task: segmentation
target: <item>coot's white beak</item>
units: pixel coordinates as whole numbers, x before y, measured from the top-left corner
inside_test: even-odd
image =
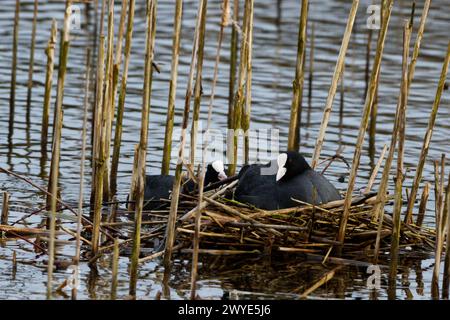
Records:
[[[219,171],[218,178],[220,181],[221,181],[228,178],[227,177],[227,176],[224,171],[220,172]]]
[[[214,169],[218,174],[218,179],[221,181],[227,178],[227,175],[225,174],[224,165],[222,161],[221,160],[217,160],[212,163],[213,170]]]
[[[278,168],[276,176],[276,181],[279,181],[286,173],[287,169],[284,167],[287,161],[287,155],[286,153],[282,153],[278,156],[277,160]]]

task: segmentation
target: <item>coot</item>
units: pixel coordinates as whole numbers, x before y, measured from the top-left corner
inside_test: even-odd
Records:
[[[313,204],[319,204],[341,199],[340,195],[336,188],[322,175],[314,171],[309,165],[300,153],[288,151],[280,154],[277,159],[263,165],[254,164],[249,166],[245,166],[239,173],[239,181],[234,196],[237,201],[250,204],[262,209],[271,210],[293,207],[299,204],[290,198]]]
[[[154,210],[162,208],[169,204],[169,202],[163,200],[168,200],[173,189],[173,185],[175,177],[171,175],[147,175],[146,178],[144,194],[144,210]],[[208,164],[205,174],[205,180],[204,185],[205,187],[212,183],[228,178],[227,177],[224,170],[224,165],[220,159]],[[196,190],[197,186],[195,182],[190,179],[188,180],[182,181],[182,193],[191,193]]]

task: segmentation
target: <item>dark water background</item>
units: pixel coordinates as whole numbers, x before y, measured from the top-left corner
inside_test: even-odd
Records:
[[[12,140],[8,140],[9,101],[12,38],[15,1],[2,0],[0,8],[0,166],[28,177],[42,186],[47,183],[49,163],[41,167],[40,137],[46,58],[44,53],[53,17],[62,26],[64,1],[39,1],[39,6],[30,122],[26,122],[26,91],[33,6],[33,0],[21,1],[16,99],[15,129]],[[286,147],[292,92],[291,87],[295,69],[300,1],[284,0],[277,1],[259,0],[255,2],[254,21],[252,103],[251,129],[279,129],[280,148]],[[231,297],[294,298],[293,290],[318,280],[324,269],[316,263],[306,262],[274,263],[268,267],[252,260],[245,263],[223,262],[221,267],[205,267],[201,274],[199,295],[204,298],[220,298],[226,292],[231,292]],[[434,0],[431,6],[414,78],[410,92],[407,115],[405,167],[410,168],[405,185],[410,185],[418,159],[449,37],[450,23],[450,5],[448,0]],[[315,24],[314,80],[310,109],[307,102],[307,84],[305,88],[304,110],[301,128],[301,150],[308,158],[312,154],[351,2],[342,0],[324,1],[313,0],[310,5],[309,20]],[[64,99],[64,127],[62,132],[61,175],[62,198],[69,202],[78,200],[85,55],[85,47],[93,47],[93,11],[86,16],[85,6],[81,3],[81,28],[72,32]],[[371,1],[363,0],[360,4],[346,60],[344,88],[344,106],[342,123],[339,118],[339,91],[336,97],[322,153],[323,157],[334,155],[340,147],[344,147],[342,154],[349,162],[352,158],[364,101],[366,50],[368,35],[366,10]],[[162,153],[170,73],[174,2],[165,0],[158,3],[158,13],[155,58],[162,71],[154,74],[151,106],[147,173],[159,173]],[[124,200],[129,189],[134,146],[139,139],[145,40],[145,1],[137,1],[125,113],[123,140],[118,182],[118,199]],[[402,26],[410,11],[411,1],[395,1],[382,64],[379,92],[376,150],[377,157],[385,144],[389,144],[399,91],[401,66]],[[29,244],[20,240],[0,246],[0,299],[15,298],[28,299],[45,297],[46,269],[19,263],[16,275],[12,281],[11,261],[12,251],[16,250],[18,260],[29,261],[35,257]],[[314,293],[315,298],[386,298],[386,285],[375,294],[366,288],[366,268],[347,267],[340,270],[332,281]],[[433,258],[406,261],[398,280],[397,298],[429,299]],[[197,6],[196,1],[185,1],[184,9],[175,121],[179,127],[190,61]],[[203,81],[202,119],[206,119],[206,112],[213,72],[221,1],[209,1]],[[447,90],[443,95],[424,173],[424,180],[434,183],[432,161],[449,151],[450,118],[449,95]],[[226,28],[213,113],[213,127],[225,131],[228,107],[229,48],[231,29]],[[100,261],[99,275],[93,277],[86,265],[82,265],[80,298],[108,298],[110,286],[109,256]],[[30,209],[40,207],[45,197],[27,184],[0,174],[0,189],[11,193],[11,203]],[[156,260],[141,267],[137,298],[153,298],[161,288],[162,269]],[[171,285],[171,298],[189,298],[189,267],[186,261],[178,261]],[[364,187],[371,173],[366,136],[356,189]],[[119,298],[128,293],[128,257],[120,259],[119,282]],[[346,189],[346,182],[340,184],[336,179],[347,169],[342,162],[335,162],[327,172],[329,179],[342,189]],[[434,219],[434,196],[432,191],[425,223],[432,226]],[[417,1],[415,25],[412,43],[415,39],[423,2]],[[60,283],[68,275],[63,271],[55,273],[56,282]],[[69,258],[73,253],[73,247],[68,245],[60,250]],[[90,168],[87,160],[85,185],[90,187]],[[24,214],[12,211],[9,218],[14,221]],[[121,4],[116,0],[116,29]],[[310,43],[308,42],[306,68],[308,73]],[[38,216],[27,220],[31,225],[42,218]],[[372,38],[372,49],[376,46],[376,30]],[[87,186],[85,198],[90,194]],[[52,108],[55,99],[53,89]]]

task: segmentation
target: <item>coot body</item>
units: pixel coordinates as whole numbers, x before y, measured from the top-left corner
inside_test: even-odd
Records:
[[[308,164],[302,155],[297,152],[286,152],[279,155],[276,161],[271,161],[264,165],[251,165],[243,168],[244,172],[239,172],[240,178],[234,196],[237,201],[249,204],[262,209],[268,210],[272,210],[293,207],[299,204],[291,199],[292,198],[312,204],[320,204],[341,199],[340,195],[336,188],[322,175],[314,171]]]

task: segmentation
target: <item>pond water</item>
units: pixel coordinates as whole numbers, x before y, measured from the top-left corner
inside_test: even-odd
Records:
[[[3,0],[0,11],[0,166],[27,177],[41,186],[46,186],[49,172],[49,162],[41,162],[40,137],[46,61],[45,51],[52,19],[62,26],[64,1],[39,0],[34,72],[30,116],[27,120],[27,80],[33,7],[33,0],[21,1],[20,12],[16,98],[13,136],[8,139],[9,101],[15,0]],[[252,101],[251,129],[279,130],[279,147],[286,148],[296,58],[298,25],[300,9],[299,1],[285,0],[259,0],[255,2],[254,19]],[[326,269],[313,261],[266,262],[223,259],[211,266],[206,260],[201,267],[198,294],[203,298],[296,298],[301,289],[318,280]],[[431,6],[408,102],[406,137],[405,166],[408,170],[405,184],[411,186],[449,38],[450,20],[450,7],[447,0],[434,0]],[[314,67],[311,100],[308,104],[306,80],[301,130],[301,152],[310,158],[319,129],[323,110],[351,4],[347,0],[315,1],[310,3],[309,21],[315,25]],[[81,134],[86,47],[94,47],[94,12],[80,3],[80,27],[73,29],[63,105],[64,117],[60,170],[61,195],[66,202],[77,202],[80,180]],[[340,120],[340,92],[336,97],[321,157],[333,156],[341,147],[343,157],[351,162],[364,103],[366,52],[368,34],[366,9],[373,1],[361,0],[346,59],[342,116]],[[162,72],[153,76],[147,166],[147,173],[158,174],[162,155],[170,73],[174,2],[160,0],[158,4],[155,59]],[[145,42],[145,1],[137,1],[124,122],[124,128],[118,178],[118,199],[124,201],[129,190],[134,148],[139,139]],[[400,84],[401,66],[402,24],[410,15],[410,1],[395,1],[382,63],[379,91],[376,145],[376,159],[385,144],[389,144]],[[46,257],[37,257],[29,243],[23,240],[0,243],[0,299],[45,299],[47,274],[44,264]],[[348,266],[339,270],[330,282],[313,293],[313,298],[387,299],[386,281],[382,281],[380,290],[368,290],[366,267]],[[403,260],[395,295],[399,299],[430,299],[431,279],[434,260],[433,255]],[[175,127],[180,125],[189,68],[197,6],[197,1],[184,1],[184,9],[175,120]],[[206,119],[214,65],[221,1],[208,1],[201,119]],[[0,173],[0,190],[9,192],[11,196],[10,221],[14,221],[44,204],[44,195],[24,182]],[[450,150],[450,96],[446,90],[442,97],[423,177],[434,185],[433,161]],[[211,126],[225,132],[227,124],[229,75],[229,53],[231,28],[226,28]],[[110,294],[110,256],[99,260],[98,273],[92,272],[86,264],[81,265],[81,286],[78,297],[82,299],[108,299]],[[140,267],[137,297],[141,299],[154,299],[162,289],[163,266],[156,260]],[[173,299],[189,299],[190,264],[188,260],[176,260],[169,290]],[[356,187],[357,191],[366,185],[371,172],[368,143],[366,136]],[[128,295],[128,257],[120,257],[118,299]],[[336,160],[327,172],[327,177],[340,189],[345,190],[347,183],[337,181],[347,166]],[[424,224],[434,225],[434,195],[432,191]],[[86,159],[85,199],[89,199],[91,181],[89,159]],[[61,243],[61,257],[70,258],[74,251],[73,246]],[[423,1],[417,1],[415,24],[412,43],[415,39]],[[61,283],[67,276],[67,272],[62,270],[55,273],[55,283]],[[18,269],[13,273],[11,261],[13,251],[17,253]],[[26,220],[29,225],[39,222],[43,215],[35,215]],[[372,38],[371,62],[376,44],[376,30]],[[308,72],[310,42],[307,46],[306,72]],[[120,11],[120,1],[116,1],[116,18]],[[55,298],[69,298],[60,292]],[[35,265],[26,263],[33,260],[42,262]]]

